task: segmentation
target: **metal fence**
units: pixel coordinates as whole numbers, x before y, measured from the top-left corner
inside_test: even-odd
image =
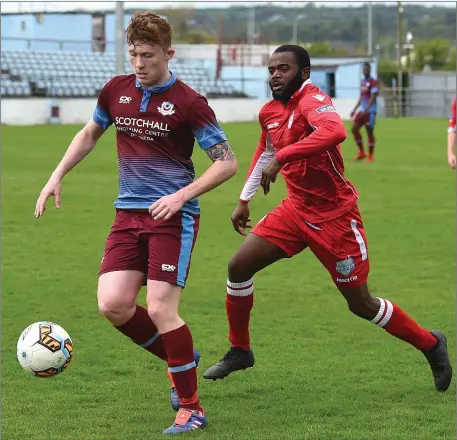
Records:
[[[400,89],[384,88],[381,91],[380,106],[380,116],[387,117],[416,117],[439,118],[449,118],[451,106],[456,93],[447,89],[426,89],[406,88]]]
[[[56,51],[87,52],[96,51],[100,46],[100,42],[96,40],[60,40],[44,38],[36,38],[30,39],[22,37],[5,37],[1,37],[2,50],[21,50]],[[105,52],[115,52],[115,42],[104,41]]]

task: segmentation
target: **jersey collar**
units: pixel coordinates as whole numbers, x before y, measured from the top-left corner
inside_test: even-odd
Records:
[[[136,86],[136,87],[141,89],[144,91],[146,91],[154,93],[159,93],[167,90],[175,83],[177,79],[176,75],[172,72],[170,72],[171,76],[167,82],[159,86],[151,88],[146,88],[141,85],[138,80],[137,78],[135,82]]]
[[[301,97],[305,90],[307,85],[312,85],[312,82],[310,78],[304,82],[301,86],[292,96],[289,101],[293,101],[298,98]]]

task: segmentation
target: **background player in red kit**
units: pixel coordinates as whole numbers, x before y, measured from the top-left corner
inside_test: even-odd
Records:
[[[452,105],[451,111],[451,115],[449,120],[448,129],[448,140],[447,144],[448,162],[450,167],[454,169],[456,168],[456,158],[455,154],[456,144],[456,98],[454,98]]]
[[[354,109],[351,113],[351,117],[355,117],[353,120],[352,132],[359,151],[355,159],[360,160],[367,158],[368,161],[372,161],[375,147],[374,127],[376,122],[377,108],[378,85],[376,80],[371,75],[371,66],[367,61],[363,66],[363,77],[361,83],[361,93]],[[368,138],[368,157],[366,155],[360,130],[362,126],[366,127]],[[356,111],[360,107],[359,112]]]
[[[284,176],[289,196],[262,219],[253,229],[230,262],[228,268],[226,307],[229,325],[230,350],[219,362],[204,373],[206,379],[222,379],[232,372],[254,366],[254,357],[250,345],[249,322],[253,304],[254,274],[280,259],[292,257],[308,247],[327,269],[337,287],[347,301],[350,311],[384,329],[390,334],[411,344],[424,353],[431,367],[437,390],[444,391],[449,387],[452,375],[445,335],[439,331],[430,332],[421,327],[401,309],[389,300],[372,296],[368,289],[369,257],[363,222],[357,205],[358,195],[356,189],[344,176],[344,167],[339,145],[346,137],[345,128],[329,97],[312,84],[310,78],[310,60],[307,51],[300,46],[287,45],[279,47],[271,57],[269,65],[270,83],[274,98],[261,109],[259,116],[261,135],[239,203],[231,217],[235,230],[244,235],[249,221],[249,202],[260,186],[268,193],[279,172]]]
[[[168,63],[174,53],[171,48],[171,27],[165,20],[150,12],[134,13],[126,32],[130,61],[135,74],[116,76],[101,91],[93,117],[75,137],[62,160],[43,189],[37,202],[35,214],[38,218],[44,213],[46,200],[51,196],[55,196],[56,207],[60,207],[61,179],[94,148],[97,141],[112,123],[117,128],[117,145],[119,160],[119,195],[115,203],[116,216],[107,241],[101,266],[98,288],[98,303],[100,311],[117,329],[136,343],[168,363],[168,370],[173,380],[171,397],[174,409],[179,410],[174,424],[165,430],[163,434],[177,434],[206,426],[206,418],[197,393],[197,376],[196,371],[199,355],[194,353],[192,337],[188,327],[178,314],[180,296],[188,274],[192,250],[197,236],[200,212],[197,197],[220,185],[236,173],[237,165],[233,152],[207,101],[169,72]],[[198,179],[194,181],[195,172],[191,158],[195,138],[213,161],[213,165]],[[142,285],[147,283],[147,310],[136,304],[136,298]]]

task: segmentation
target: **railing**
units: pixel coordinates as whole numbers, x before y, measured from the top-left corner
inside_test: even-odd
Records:
[[[446,89],[426,89],[406,88],[400,89],[384,88],[380,91],[383,103],[382,115],[388,117],[422,117],[445,118],[449,117],[452,101],[456,94],[456,90]]]
[[[61,40],[41,38],[36,38],[30,39],[22,37],[5,37],[1,37],[2,50],[31,50],[54,51],[68,51],[87,52],[98,51],[97,48],[99,48],[102,43],[97,40]],[[104,43],[105,48],[105,52],[115,52],[115,42],[105,42]]]

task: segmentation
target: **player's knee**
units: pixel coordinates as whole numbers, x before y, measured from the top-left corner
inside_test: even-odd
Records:
[[[175,307],[165,302],[159,301],[155,301],[148,304],[148,312],[149,316],[154,323],[158,328],[162,328],[168,322],[175,321],[178,317],[178,313]]]
[[[379,307],[376,302],[376,298],[375,298],[369,294],[367,295],[362,295],[349,298],[346,298],[348,305],[350,311],[357,316],[366,319],[372,319],[378,313]]]
[[[135,304],[129,304],[124,301],[115,298],[111,298],[106,296],[98,297],[98,307],[100,314],[110,321],[112,323],[116,325],[120,325],[126,322],[130,318],[132,314],[132,310],[135,306]]]
[[[245,262],[242,256],[237,254],[230,259],[228,266],[228,276],[230,281],[235,282],[243,282],[249,280],[253,275],[252,271],[249,269],[249,265]]]
[[[155,303],[156,304],[148,305],[148,312],[149,316],[154,323],[156,323],[160,322],[165,319],[166,313],[166,308],[160,305]]]

